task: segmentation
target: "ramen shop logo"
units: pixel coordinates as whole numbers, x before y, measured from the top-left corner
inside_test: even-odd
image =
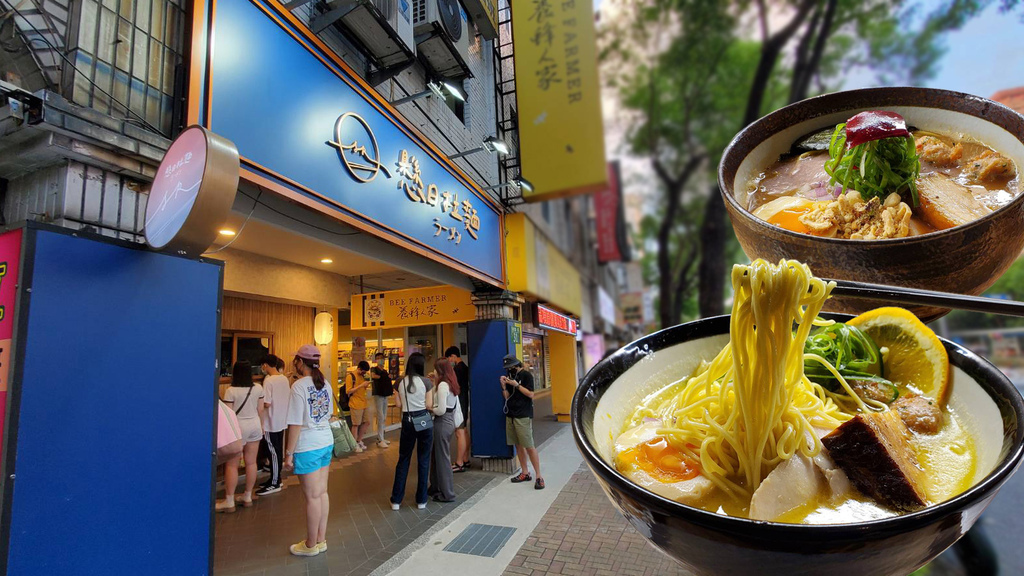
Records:
[[[481,227],[481,217],[471,197],[460,198],[458,192],[445,190],[429,180],[425,183],[419,160],[405,148],[398,152],[398,160],[392,164],[398,189],[403,191],[407,200],[433,208],[436,216],[432,218],[433,236],[443,238],[457,245],[462,243],[463,233],[474,240],[478,240]],[[360,116],[352,112],[345,112],[337,118],[334,128],[334,139],[325,143],[337,150],[341,161],[348,173],[360,183],[370,183],[382,172],[386,178],[392,178],[393,174],[381,161],[381,152],[375,137],[367,122]]]
[[[335,124],[333,141],[327,141],[326,144],[338,149],[340,160],[352,177],[361,182],[366,183],[373,181],[377,174],[381,172],[387,177],[392,177],[389,171],[380,161],[380,151],[374,135],[366,121],[360,116],[354,113],[348,112],[338,117]]]

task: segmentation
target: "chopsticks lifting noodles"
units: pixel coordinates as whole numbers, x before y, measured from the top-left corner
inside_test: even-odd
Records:
[[[834,280],[836,284],[831,295],[852,298],[878,300],[901,304],[942,307],[1011,316],[1024,317],[1024,302],[972,296],[904,287],[882,285],[844,280]]]

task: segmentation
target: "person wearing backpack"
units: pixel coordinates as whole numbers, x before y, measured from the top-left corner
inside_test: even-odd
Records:
[[[364,360],[358,363],[356,370],[347,374],[343,394],[347,396],[348,405],[352,426],[352,432],[357,442],[356,452],[363,452],[366,448],[363,439],[369,424],[368,403],[369,388],[371,381],[367,378],[370,368],[369,363]]]
[[[373,405],[375,409],[378,445],[381,449],[389,446],[390,442],[385,439],[386,414],[390,396],[394,394],[394,387],[389,374],[384,366],[384,354],[379,352],[375,356],[375,364],[371,371]]]

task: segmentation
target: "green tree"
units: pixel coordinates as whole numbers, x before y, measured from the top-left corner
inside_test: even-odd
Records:
[[[609,0],[619,13],[603,26],[601,41],[602,76],[617,93],[622,108],[629,153],[649,159],[661,192],[656,230],[649,223],[640,230],[655,234],[659,316],[663,327],[679,321],[697,286],[700,315],[722,314],[729,259],[736,255],[735,238],[726,223],[724,207],[714,174],[722,151],[737,131],[778,106],[835,88],[846,71],[855,66],[869,66],[883,83],[918,84],[932,75],[943,52],[942,36],[992,4],[992,0],[946,0],[925,11],[919,4],[901,0],[741,0],[714,2],[698,0]],[[1015,9],[1020,0],[1001,0],[1003,10]]]

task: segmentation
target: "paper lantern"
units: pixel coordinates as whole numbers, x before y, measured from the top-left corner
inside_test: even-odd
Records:
[[[327,345],[333,340],[334,334],[334,323],[333,314],[326,312],[321,312],[316,315],[314,323],[314,339],[316,344],[320,346]]]

